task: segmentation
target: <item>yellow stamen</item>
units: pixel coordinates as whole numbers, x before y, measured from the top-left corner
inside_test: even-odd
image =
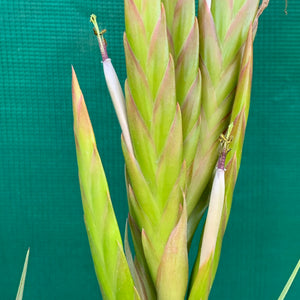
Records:
[[[97,18],[95,14],[93,14],[90,16],[90,20],[91,22],[94,26],[94,32],[97,37],[103,61],[108,58],[106,47],[106,43],[107,44],[105,39],[103,36],[103,35],[106,31],[106,29],[100,31],[96,18]]]
[[[229,126],[227,131],[225,135],[223,134],[221,134],[219,139],[221,146],[221,152],[225,151],[227,153],[231,150],[229,146],[232,141],[233,137],[232,138],[231,133],[233,128],[233,124],[232,122]]]

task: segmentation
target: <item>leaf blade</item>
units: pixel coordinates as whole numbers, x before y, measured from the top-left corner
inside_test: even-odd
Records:
[[[16,300],[22,300],[23,296],[24,289],[26,276],[27,272],[28,262],[29,258],[30,248],[28,248],[26,255],[25,260],[21,277],[20,281],[16,298]]]

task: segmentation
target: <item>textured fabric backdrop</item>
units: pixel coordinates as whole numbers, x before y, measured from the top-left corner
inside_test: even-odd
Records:
[[[0,180],[0,299],[14,299],[16,293],[27,246],[31,248],[24,300],[49,299],[101,299],[100,293],[95,275],[84,225],[78,179],[72,124],[71,85],[71,63],[75,68],[86,100],[122,233],[127,212],[123,174],[124,170],[120,141],[120,129],[104,81],[97,42],[88,19],[92,12],[97,14],[102,26],[108,29],[106,36],[111,57],[122,82],[126,79],[122,38],[124,28],[122,0],[104,1],[0,0]],[[300,255],[300,200],[299,163],[300,133],[300,41],[300,5],[298,0],[289,0],[289,15],[284,14],[284,0],[271,0],[269,8],[262,16],[256,41],[252,100],[241,170],[233,202],[232,212],[224,240],[220,265],[210,299],[277,299]],[[287,300],[300,298],[300,274],[288,294]],[[193,255],[197,249],[194,243]]]

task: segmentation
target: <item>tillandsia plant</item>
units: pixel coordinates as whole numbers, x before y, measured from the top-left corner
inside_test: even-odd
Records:
[[[126,60],[127,78],[125,85],[125,98],[117,76],[107,52],[107,46],[103,35],[105,31],[98,28],[95,14],[90,17],[99,43],[106,82],[122,129],[122,146],[126,167],[126,182],[129,211],[128,222],[134,247],[135,258],[130,250],[126,225],[124,247],[111,201],[105,175],[97,149],[94,134],[85,103],[74,70],[72,84],[74,127],[80,183],[85,221],[91,250],[97,276],[104,299],[143,299],[180,300],[186,298],[192,300],[208,298],[218,265],[223,237],[230,212],[233,193],[240,165],[243,143],[249,108],[252,76],[253,54],[253,41],[257,29],[258,19],[269,1],[249,0],[199,1],[198,17],[195,17],[195,0],[125,0],[125,25],[124,44]],[[195,231],[207,208],[208,210],[196,261],[189,279],[188,254]]]

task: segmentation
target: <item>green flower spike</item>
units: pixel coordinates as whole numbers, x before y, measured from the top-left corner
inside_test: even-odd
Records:
[[[125,84],[125,91],[128,123],[135,156],[131,155],[123,142],[123,149],[126,165],[130,215],[136,228],[131,228],[133,239],[140,244],[136,246],[138,263],[139,267],[147,265],[159,299],[182,299],[186,289],[188,276],[188,268],[186,234],[186,212],[183,201],[186,173],[186,164],[183,158],[183,141],[182,116],[180,107],[177,103],[175,73],[175,61],[169,50],[166,13],[164,6],[157,0],[125,0],[125,18],[126,32],[124,38],[127,72],[127,80]],[[169,247],[175,243],[175,238],[179,246],[170,253]],[[172,273],[172,281],[169,279],[170,275],[166,270]],[[179,261],[174,265],[174,259]],[[176,289],[173,295],[169,294]]]
[[[200,137],[198,142],[198,146],[193,164],[192,178],[187,190],[187,203],[189,220],[188,229],[188,238],[189,244],[207,205],[208,197],[210,186],[211,175],[216,164],[218,156],[218,139],[221,133],[225,131],[230,122],[230,118],[236,95],[236,90],[241,70],[242,59],[249,29],[255,19],[258,8],[259,0],[245,0],[223,1],[211,0],[211,11],[205,0],[199,0],[199,9],[198,14],[200,38],[200,67],[202,78],[201,111]]]
[[[208,299],[219,261],[223,237],[230,212],[233,192],[239,169],[250,100],[253,56],[252,49],[259,17],[269,1],[265,0],[259,8],[259,0],[199,0],[198,19],[194,16],[195,4],[193,0],[125,0],[125,26],[124,43],[127,74],[125,85],[125,100],[119,80],[108,56],[104,36],[105,30],[99,31],[95,14],[91,18],[99,44],[105,78],[122,131],[121,142],[126,166],[125,173],[129,211],[128,221],[135,252],[133,257],[129,246],[127,225],[125,233],[125,257],[119,230],[112,206],[104,172],[96,147],[94,135],[80,88],[73,69],[73,96],[74,128],[82,199],[87,230],[96,272],[104,299],[182,300],[186,297],[190,300]],[[208,205],[208,212],[188,292],[188,252],[194,233]],[[221,153],[217,150],[221,135]]]
[[[232,140],[230,145],[231,151],[228,152],[225,166],[225,187],[224,204],[223,204],[221,217],[218,223],[219,227],[214,250],[215,251],[210,251],[209,259],[206,255],[206,260],[201,265],[202,247],[200,243],[197,259],[194,268],[192,280],[192,286],[189,300],[203,299],[207,299],[214,279],[220,257],[222,242],[230,211],[233,193],[240,165],[243,143],[249,110],[251,87],[253,63],[253,43],[252,26],[250,26],[243,56],[235,98],[230,121],[232,126],[229,127],[230,134],[226,137],[232,136]]]

